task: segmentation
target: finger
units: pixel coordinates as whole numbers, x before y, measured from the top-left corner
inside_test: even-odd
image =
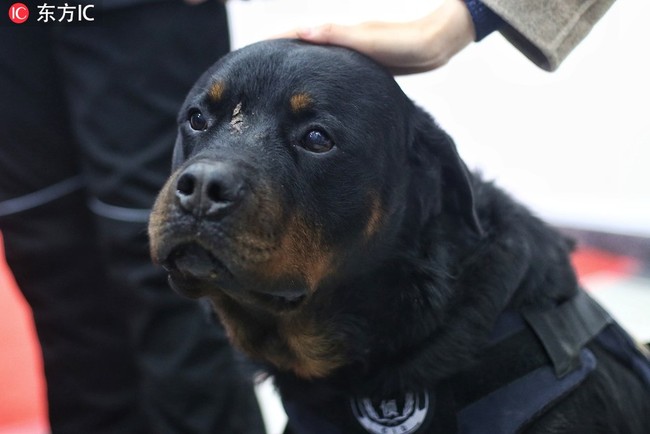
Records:
[[[270,39],[289,38],[295,38],[303,40],[307,42],[324,45],[338,45],[354,49],[364,52],[370,51],[368,47],[373,43],[372,38],[359,28],[364,25],[350,26],[346,26],[331,24],[326,24],[315,27],[306,27],[298,28],[285,32],[271,36]]]
[[[295,29],[293,30],[287,31],[277,34],[269,36],[268,39],[299,39],[298,31],[299,30]]]
[[[296,29],[297,36],[302,39],[313,43],[346,46],[352,48],[360,49],[366,42],[368,38],[364,36],[363,32],[358,31],[361,25],[351,26],[346,26],[329,23],[314,27],[308,27]]]

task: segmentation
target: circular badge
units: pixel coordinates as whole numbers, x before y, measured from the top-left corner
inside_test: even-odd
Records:
[[[352,398],[351,403],[353,414],[360,425],[371,434],[413,434],[425,421],[429,408],[430,403],[429,394],[425,391],[420,393],[406,393],[402,398],[394,399],[373,400],[368,398]]]
[[[21,3],[14,3],[9,9],[8,13],[11,21],[17,24],[21,24],[28,20],[29,14],[29,9],[25,4]]]

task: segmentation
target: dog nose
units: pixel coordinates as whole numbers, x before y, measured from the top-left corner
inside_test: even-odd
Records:
[[[233,165],[221,162],[212,162],[200,161],[189,166],[182,172],[178,178],[176,186],[176,196],[178,203],[183,210],[199,217],[223,217],[235,208],[242,199],[244,192],[244,182]]]

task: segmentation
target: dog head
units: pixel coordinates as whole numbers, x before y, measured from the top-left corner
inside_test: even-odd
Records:
[[[451,220],[471,232],[480,232],[474,211],[472,193],[466,170],[449,138],[406,97],[390,75],[367,57],[342,48],[315,46],[288,40],[276,40],[256,44],[225,56],[201,77],[189,94],[179,114],[179,129],[174,151],[173,172],[156,200],[149,227],[152,257],[168,270],[171,284],[178,291],[191,297],[208,296],[213,302],[234,343],[248,353],[304,377],[321,377],[347,362],[346,334],[333,318],[346,307],[333,302],[339,291],[353,291],[349,283],[382,268],[400,243],[417,243],[417,228],[442,215],[453,216]]]

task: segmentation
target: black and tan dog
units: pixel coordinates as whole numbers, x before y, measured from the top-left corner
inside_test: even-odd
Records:
[[[290,418],[290,432],[303,434],[400,433],[607,433],[650,433],[650,365],[628,337],[600,307],[579,290],[569,259],[570,243],[491,184],[468,172],[449,137],[406,97],[390,75],[367,58],[347,50],[282,40],[253,45],[224,57],[197,82],[181,112],[172,175],[160,194],[149,225],[153,259],[167,267],[172,285],[184,295],[210,298],[233,343],[254,359],[265,362],[274,375]]]

